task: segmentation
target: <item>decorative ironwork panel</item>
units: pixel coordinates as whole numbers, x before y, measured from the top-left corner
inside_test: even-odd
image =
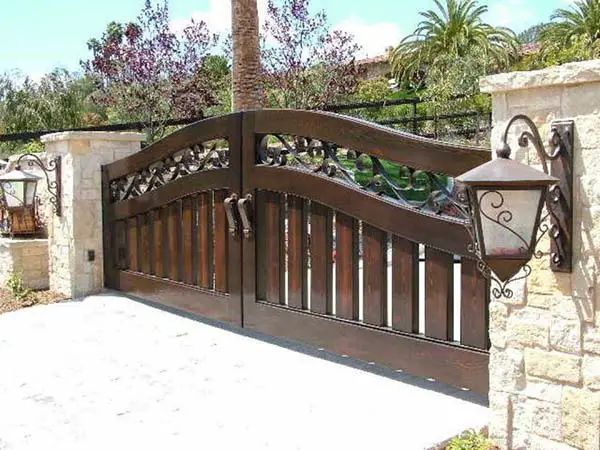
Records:
[[[373,193],[411,208],[464,219],[469,219],[466,202],[458,185],[453,178],[441,173],[419,170],[371,155],[342,147],[335,143],[304,137],[273,134],[262,136],[258,143],[256,164],[283,167],[284,166],[336,179],[349,184],[353,187]]]
[[[177,151],[162,160],[152,163],[147,167],[123,177],[112,180],[109,186],[111,204],[137,197],[188,175],[199,172],[226,168],[230,167],[229,146],[228,140],[214,140],[197,144]]]

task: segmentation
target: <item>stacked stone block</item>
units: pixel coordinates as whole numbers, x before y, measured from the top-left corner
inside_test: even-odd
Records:
[[[513,297],[493,300],[490,306],[490,337],[491,341],[490,374],[490,404],[491,412],[490,435],[502,449],[587,450],[600,449],[600,315],[598,311],[598,269],[600,262],[600,61],[587,61],[538,71],[502,74],[485,78],[481,83],[482,91],[493,94],[493,121],[492,146],[498,145],[508,120],[516,114],[522,113],[531,117],[541,129],[543,138],[549,133],[551,121],[557,119],[574,119],[575,125],[573,273],[553,273],[549,267],[549,239],[542,240],[543,258],[532,261],[533,275],[517,288]],[[539,167],[540,162],[533,147],[519,150],[516,140],[520,131],[518,126],[509,138],[517,160]]]

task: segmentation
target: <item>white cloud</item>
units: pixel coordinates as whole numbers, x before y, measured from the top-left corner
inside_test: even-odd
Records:
[[[360,54],[361,57],[371,57],[384,54],[386,49],[391,46],[396,46],[405,35],[396,23],[388,22],[383,22],[367,23],[363,20],[356,17],[352,17],[337,24],[334,28],[342,30],[355,36],[355,40],[362,48]]]
[[[516,31],[521,31],[546,19],[542,17],[538,17],[539,15],[527,0],[497,0],[490,3],[488,12],[485,18],[491,25],[511,28]]]
[[[199,10],[191,13],[191,17],[197,22],[204,21],[207,25],[211,33],[218,33],[224,35],[230,33],[231,27],[231,2],[223,0],[210,0],[209,5],[207,10]],[[174,19],[171,23],[171,28],[176,32],[181,32],[190,22],[189,18]],[[259,16],[261,22],[261,26],[266,13],[267,0],[257,0]]]

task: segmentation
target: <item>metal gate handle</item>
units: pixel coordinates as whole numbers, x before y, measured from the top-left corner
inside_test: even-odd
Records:
[[[237,202],[240,197],[235,193],[228,197],[224,201],[224,207],[226,214],[228,222],[229,228],[229,232],[232,237],[235,237],[237,234],[238,226],[233,207],[233,204]]]
[[[238,211],[240,215],[242,223],[243,229],[243,234],[244,238],[249,239],[251,238],[253,233],[252,226],[251,218],[252,214],[252,194],[248,194],[243,198],[238,200]]]

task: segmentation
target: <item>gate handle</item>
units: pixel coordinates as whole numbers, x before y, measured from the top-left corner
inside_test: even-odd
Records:
[[[252,198],[253,198],[251,194],[247,194],[244,198],[238,200],[237,204],[239,213],[242,221],[243,230],[243,234],[244,238],[249,239],[251,238],[253,233],[251,220],[252,212]]]
[[[236,237],[238,227],[237,222],[233,208],[233,203],[238,201],[239,196],[235,193],[228,197],[224,201],[224,207],[226,214],[228,222],[229,228],[229,232],[232,237]]]

